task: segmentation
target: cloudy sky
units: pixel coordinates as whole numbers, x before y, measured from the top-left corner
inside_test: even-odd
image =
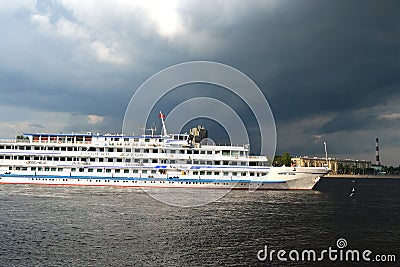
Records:
[[[384,165],[400,165],[400,15],[400,1],[290,1],[280,0],[250,1],[145,1],[123,0],[103,1],[58,0],[50,1],[16,0],[2,2],[0,6],[0,136],[11,137],[23,132],[84,132],[88,131],[121,132],[123,118],[130,99],[139,86],[152,75],[172,65],[195,60],[214,61],[229,65],[243,72],[257,84],[267,99],[275,118],[277,133],[277,153],[289,152],[293,155],[324,156],[323,141],[327,142],[330,156],[374,161],[376,136],[380,138],[381,161]]]

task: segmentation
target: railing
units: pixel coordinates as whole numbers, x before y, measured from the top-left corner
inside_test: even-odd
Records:
[[[16,139],[0,139],[0,143],[15,143],[19,141]]]

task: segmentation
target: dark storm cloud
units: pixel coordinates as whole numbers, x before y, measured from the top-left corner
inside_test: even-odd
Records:
[[[180,20],[176,33],[171,34],[161,28],[169,23],[161,20],[165,6],[158,9],[143,2],[118,2],[111,6],[107,2],[97,3],[94,10],[90,2],[68,1],[41,1],[18,8],[13,7],[11,3],[0,8],[0,28],[3,40],[0,44],[0,104],[19,106],[22,114],[25,107],[46,111],[86,114],[95,114],[108,117],[101,124],[103,130],[109,121],[121,121],[126,107],[136,88],[154,73],[174,64],[194,60],[206,60],[222,62],[241,70],[256,82],[268,100],[275,116],[278,130],[278,152],[295,150],[313,154],[316,150],[307,145],[315,134],[336,140],[334,135],[341,132],[370,131],[371,136],[375,135],[375,129],[398,131],[395,121],[381,116],[380,112],[387,114],[399,114],[398,106],[400,79],[398,74],[400,58],[400,18],[397,13],[400,8],[399,1],[214,1],[208,4],[201,1],[178,2],[175,11]],[[283,133],[294,123],[299,129],[292,135]],[[78,122],[70,128],[82,130],[84,122]],[[383,109],[385,103],[395,101]],[[361,140],[368,140],[369,136],[364,136]],[[362,150],[355,145],[354,150]],[[115,128],[115,122],[110,128]]]

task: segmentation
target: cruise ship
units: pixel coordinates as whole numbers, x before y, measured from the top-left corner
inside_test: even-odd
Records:
[[[22,184],[72,186],[115,186],[119,187],[156,188],[243,189],[255,188],[259,190],[285,190],[290,189],[311,190],[320,179],[331,170],[325,167],[303,167],[293,166],[275,167],[269,166],[267,156],[251,156],[248,145],[239,146],[196,143],[192,134],[167,134],[164,130],[163,134],[132,136],[117,134],[94,134],[90,132],[83,134],[76,133],[66,134],[38,133],[26,133],[11,139],[0,139],[0,184]]]

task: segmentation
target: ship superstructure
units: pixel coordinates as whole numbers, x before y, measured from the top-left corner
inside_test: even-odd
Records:
[[[320,178],[330,171],[326,168],[276,167],[268,167],[268,159],[264,156],[249,156],[249,145],[238,146],[226,145],[209,145],[194,142],[192,134],[167,134],[165,130],[163,135],[152,135],[130,136],[119,134],[108,134],[102,135],[89,132],[85,134],[74,133],[68,134],[54,134],[44,133],[24,134],[13,139],[0,139],[0,183],[48,184],[53,185],[85,185],[147,187],[161,187],[248,188],[249,184],[255,185],[260,189],[311,189]]]

